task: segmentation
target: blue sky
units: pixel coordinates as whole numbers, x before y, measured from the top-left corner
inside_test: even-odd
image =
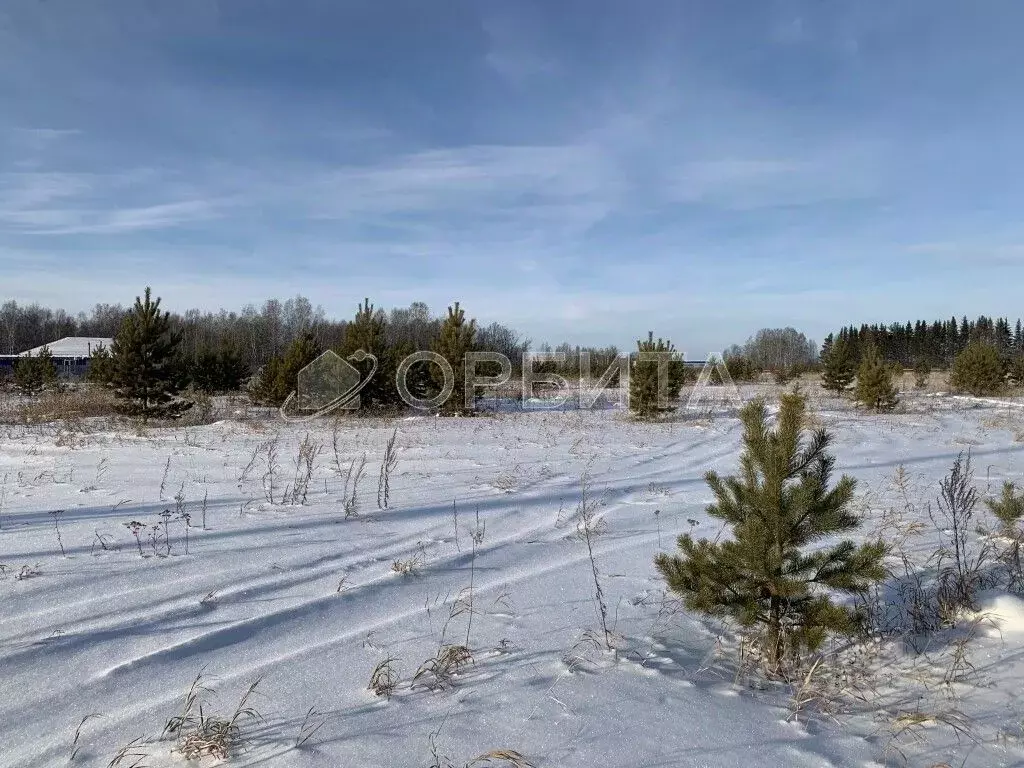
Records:
[[[1019,290],[1024,276],[1024,5],[1014,0],[843,1],[462,0],[4,0],[0,19],[0,296],[79,310],[98,302],[129,302],[149,283],[171,309],[231,307],[302,293],[337,317],[350,316],[363,295],[386,307],[422,299],[436,312],[455,299],[482,322],[505,321],[536,340],[627,344],[653,328],[693,358],[743,340],[758,328],[794,325],[818,340],[840,324],[968,314],[1024,314]]]

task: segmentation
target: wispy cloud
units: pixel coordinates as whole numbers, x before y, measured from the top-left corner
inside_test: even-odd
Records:
[[[1023,271],[1019,210],[1024,112],[1004,96],[1019,90],[1024,54],[1012,34],[1024,17],[1013,5],[972,10],[948,0],[841,6],[798,0],[753,4],[739,17],[725,5],[651,1],[642,11],[623,3],[449,3],[441,6],[391,3],[231,3],[98,0],[86,10],[70,2],[11,0],[0,14],[0,281],[11,294],[79,308],[94,301],[124,301],[149,281],[173,302],[237,305],[273,294],[301,292],[343,315],[365,294],[385,303],[423,299],[438,307],[457,297],[484,318],[507,319],[538,339],[614,337],[621,344],[649,328],[709,348],[741,339],[758,326],[803,322],[819,338],[835,323],[932,311],[925,292],[989,303],[963,312],[1012,312]]]
[[[139,205],[128,203],[139,177],[147,175],[143,169],[134,173],[110,174],[46,172],[21,172],[0,174],[0,228],[12,234],[34,235],[112,234],[165,229],[221,217],[225,201],[197,199]]]

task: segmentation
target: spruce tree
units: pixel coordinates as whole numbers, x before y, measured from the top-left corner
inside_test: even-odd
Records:
[[[454,388],[451,395],[441,407],[441,413],[452,414],[464,413],[466,409],[465,379],[466,371],[466,354],[474,350],[476,334],[476,320],[466,322],[464,311],[456,301],[453,306],[448,306],[448,314],[440,329],[432,349],[447,360],[454,374]],[[431,365],[431,374],[439,390],[444,386],[444,374],[437,365]]]
[[[45,389],[57,383],[57,374],[53,359],[48,347],[44,346],[36,357],[29,354],[16,360],[13,372],[14,381],[15,385],[22,394],[33,396],[37,395]]]
[[[637,341],[637,358],[631,362],[629,386],[629,407],[636,417],[646,419],[655,417],[659,412],[675,410],[671,403],[677,401],[683,384],[685,366],[670,340],[654,339],[653,332],[649,331],[648,339]],[[666,390],[660,395],[669,402],[665,405],[659,405],[659,369],[667,363]],[[643,360],[641,354],[656,353],[669,356],[668,360],[657,359]]]
[[[1004,365],[997,350],[993,345],[982,342],[971,342],[954,359],[950,374],[950,385],[954,390],[968,393],[975,396],[996,395],[1003,387],[1005,375]]]
[[[834,602],[824,590],[859,594],[886,575],[882,562],[886,548],[881,541],[860,545],[846,539],[827,547],[808,547],[819,540],[856,529],[860,520],[850,508],[856,482],[845,474],[833,488],[829,485],[835,458],[826,452],[832,436],[821,428],[805,439],[806,399],[796,392],[783,395],[776,425],[770,429],[765,401],[755,399],[740,412],[744,430],[740,475],[724,478],[711,471],[704,476],[716,499],[707,509],[709,515],[724,520],[732,529],[732,538],[724,541],[694,540],[688,533],[678,537],[679,555],[658,554],[655,564],[671,590],[682,596],[687,607],[711,616],[732,618],[745,628],[757,628],[766,671],[775,674],[805,651],[817,650],[829,632],[849,633],[857,627],[855,612]]]
[[[897,392],[893,384],[893,371],[885,362],[877,348],[873,345],[869,345],[863,352],[860,366],[858,370],[854,399],[870,409],[879,411],[890,410],[895,407],[898,402]]]
[[[137,296],[133,310],[125,318],[112,346],[114,390],[117,397],[122,400],[120,411],[147,419],[153,417],[174,418],[192,405],[176,398],[184,384],[183,367],[178,357],[180,335],[172,329],[169,313],[160,311],[160,298],[152,300],[151,289],[147,286],[143,299]]]
[[[844,392],[854,380],[855,369],[852,346],[845,335],[841,335],[830,346],[827,354],[822,356],[821,362],[823,367],[822,380],[822,387],[827,390],[839,393]]]
[[[396,406],[401,402],[395,383],[395,375],[396,363],[386,340],[386,319],[382,310],[376,310],[366,297],[363,304],[358,307],[354,320],[347,325],[345,340],[339,352],[345,359],[360,351],[374,355],[377,361],[377,369],[372,378],[360,392],[360,407],[383,408]],[[361,380],[368,376],[373,367],[372,361],[368,360],[361,361],[347,360],[360,371]]]

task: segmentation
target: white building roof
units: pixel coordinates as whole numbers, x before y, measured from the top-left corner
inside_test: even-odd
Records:
[[[44,346],[48,349],[51,355],[55,357],[76,358],[87,358],[100,346],[110,350],[113,343],[113,338],[87,337],[66,337],[59,340],[22,352],[17,356],[39,356]]]

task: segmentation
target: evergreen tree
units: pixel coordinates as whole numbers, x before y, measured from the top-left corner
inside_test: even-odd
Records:
[[[671,590],[682,596],[687,607],[712,616],[732,618],[745,628],[758,628],[764,663],[768,673],[780,673],[785,663],[819,647],[828,632],[852,632],[856,626],[856,613],[833,602],[823,589],[859,594],[886,575],[882,562],[886,548],[881,541],[858,546],[848,540],[808,551],[808,546],[821,539],[856,529],[860,522],[850,508],[856,482],[845,474],[833,488],[828,487],[835,459],[826,452],[832,436],[821,428],[805,440],[806,399],[798,393],[783,394],[777,424],[770,430],[764,400],[751,401],[740,413],[745,433],[740,475],[722,479],[713,471],[705,475],[716,500],[706,511],[732,526],[732,540],[722,541],[695,540],[687,533],[677,539],[681,555],[658,554],[656,565]]]
[[[271,358],[263,368],[250,388],[250,396],[256,402],[263,405],[280,406],[287,400],[288,396],[297,390],[299,372],[322,354],[322,349],[312,332],[306,331],[294,340],[282,357]]]
[[[397,364],[386,341],[386,319],[382,310],[376,310],[367,297],[362,305],[358,306],[354,320],[347,326],[345,340],[339,353],[346,358],[361,350],[376,357],[377,369],[372,378],[360,392],[360,405],[364,408],[394,407],[402,403],[395,384],[395,372]],[[372,369],[373,364],[371,360],[359,361],[348,360],[360,371],[361,380],[366,378]]]
[[[987,506],[1000,522],[1001,533],[1005,536],[1014,540],[1021,540],[1022,532],[1018,525],[1024,520],[1024,496],[1018,494],[1016,485],[1009,481],[1003,481],[1001,496],[997,499],[992,498],[984,500]]]
[[[655,340],[651,330],[646,340],[637,340],[638,350],[637,357],[631,364],[629,387],[629,408],[638,418],[651,418],[664,410],[674,410],[673,405],[659,406],[659,369],[667,363],[665,391],[660,394],[670,403],[677,401],[683,384],[684,366],[671,341],[659,338]],[[641,355],[655,353],[670,356],[667,361],[660,359],[643,360]]]
[[[45,345],[36,356],[28,355],[18,358],[14,365],[13,375],[15,385],[22,394],[34,396],[57,383],[57,374],[51,353]]]
[[[918,389],[924,389],[927,385],[929,377],[931,373],[931,367],[928,362],[927,358],[922,356],[916,361],[914,368],[914,375],[915,387]]]
[[[137,296],[133,310],[126,316],[112,346],[114,394],[123,401],[120,407],[121,412],[139,415],[146,419],[150,417],[176,417],[192,405],[176,398],[184,384],[183,367],[177,355],[181,337],[171,329],[169,313],[160,311],[160,298],[151,300],[151,290],[147,286],[143,300]]]
[[[405,384],[410,395],[421,400],[427,400],[436,396],[440,390],[433,379],[431,365],[428,361],[420,361],[412,364],[405,377]],[[410,340],[405,340],[397,343],[392,349],[392,355],[396,368],[404,359],[418,351]]]
[[[819,361],[823,360],[828,357],[835,342],[834,334],[830,333],[825,338],[822,344],[819,356]]]
[[[249,370],[244,361],[241,352],[233,346],[223,345],[218,354],[218,362],[220,391],[229,392],[236,392],[241,390],[244,381],[249,375]]]
[[[872,410],[891,410],[898,402],[896,389],[893,384],[893,370],[887,366],[881,354],[876,347],[870,346],[864,351],[858,372],[855,393],[855,399]]]
[[[757,367],[751,359],[741,354],[731,354],[723,356],[723,361],[728,371],[730,376],[734,382],[751,382],[756,381],[760,373]],[[715,368],[715,377],[720,378]]]
[[[259,371],[256,377],[250,382],[249,395],[252,401],[258,405],[279,406],[283,404],[289,393],[295,389],[288,389],[287,379],[282,375],[283,365],[283,357],[271,357]]]
[[[189,377],[194,388],[208,394],[212,394],[220,389],[220,369],[218,355],[214,349],[207,347],[198,352],[191,368]]]
[[[233,392],[239,390],[248,373],[240,353],[232,347],[225,345],[218,350],[208,347],[201,348],[197,353],[189,373],[192,385],[199,391],[209,394],[220,392]]]
[[[1007,369],[1008,375],[1012,381],[1017,386],[1024,386],[1024,355],[1018,354],[1010,360]]]
[[[104,346],[100,345],[91,353],[86,372],[86,380],[91,383],[106,386],[112,386],[115,374],[114,362],[109,350]]]
[[[847,336],[841,335],[830,346],[828,354],[822,357],[822,387],[830,391],[841,393],[846,390],[853,381],[855,372],[853,351],[852,346]]]
[[[959,353],[954,360],[950,375],[950,385],[955,391],[967,392],[975,396],[993,395],[999,392],[1003,386],[1005,373],[1004,366],[997,349],[993,345],[982,342],[972,342]]]
[[[464,312],[456,301],[454,307],[449,306],[448,315],[441,328],[433,349],[448,361],[454,373],[454,388],[451,395],[441,408],[442,413],[450,414],[463,413],[465,409],[465,394],[466,354],[474,349],[476,330],[476,320],[471,320],[466,324]],[[438,366],[431,366],[431,374],[438,389],[444,387],[444,375]]]

